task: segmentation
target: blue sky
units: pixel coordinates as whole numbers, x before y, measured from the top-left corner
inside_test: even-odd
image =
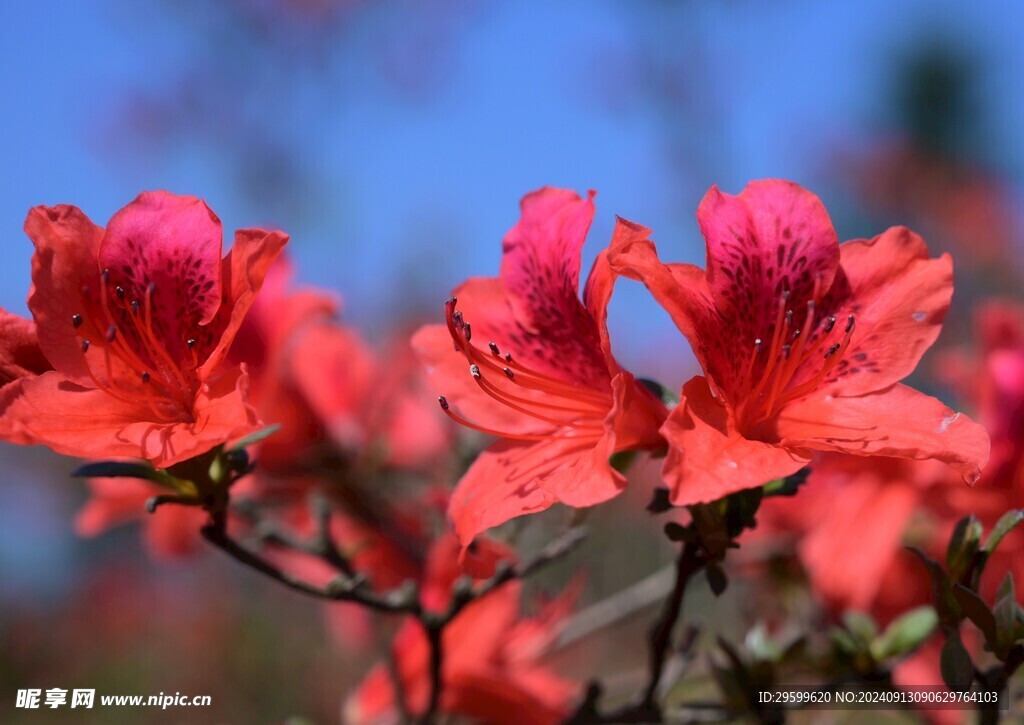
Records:
[[[608,238],[615,213],[651,226],[668,257],[699,262],[703,253],[692,215],[702,194],[713,182],[734,193],[753,177],[784,176],[812,186],[830,203],[830,189],[815,187],[831,143],[872,133],[887,123],[886,89],[900,56],[931,35],[970,50],[981,67],[979,93],[1000,155],[993,160],[1019,181],[1023,164],[1017,136],[1024,123],[1020,86],[1024,54],[1015,34],[1023,15],[1017,3],[862,2],[858,3],[757,2],[676,3],[592,0],[573,2],[452,2],[464,16],[442,22],[442,61],[415,53],[423,39],[412,3],[380,2],[355,15],[325,52],[324,71],[252,48],[218,42],[223,36],[193,2],[190,19],[173,10],[174,3],[110,1],[91,3],[5,3],[0,11],[3,28],[0,133],[0,238],[6,263],[0,267],[0,305],[23,313],[31,248],[20,229],[26,210],[35,203],[77,203],[100,224],[142,189],[161,188],[203,196],[231,228],[272,224],[291,232],[301,280],[336,288],[348,301],[349,320],[368,327],[400,308],[405,297],[420,305],[440,300],[464,277],[495,273],[502,234],[515,220],[520,195],[545,183],[599,191],[599,213],[587,252],[590,258]],[[240,188],[224,144],[203,137],[203,122],[181,108],[168,115],[175,140],[146,145],[110,133],[133,90],[157,96],[186,68],[197,70],[188,83],[202,84],[223,64],[235,95],[224,98],[224,109],[271,129],[309,179],[305,206],[290,207],[256,202]],[[380,72],[375,44],[413,48],[402,57],[412,65],[436,66],[419,91],[404,91]],[[626,337],[638,343],[666,322],[633,290],[624,290],[613,314]],[[684,89],[679,100],[643,89],[644,67],[669,68]]]

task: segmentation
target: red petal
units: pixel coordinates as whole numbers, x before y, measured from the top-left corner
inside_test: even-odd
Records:
[[[856,325],[850,348],[844,355],[836,376],[826,383],[833,395],[856,395],[886,388],[913,372],[921,357],[938,336],[953,293],[952,261],[948,255],[930,260],[926,245],[920,237],[904,227],[894,227],[873,239],[847,242],[841,246],[842,271],[850,288],[849,300],[840,311],[840,319],[853,312]]]
[[[36,207],[30,210],[24,225],[25,231],[36,246],[32,261],[32,288],[27,302],[35,320],[40,346],[49,362],[73,382],[87,383],[89,379],[81,346],[72,323],[72,315],[83,314],[82,287],[98,289],[99,271],[98,255],[104,229],[94,225],[77,206],[60,205],[56,207]]]
[[[938,400],[900,383],[882,391],[855,397],[840,397],[819,393],[787,405],[779,415],[775,425],[775,433],[783,445],[844,452],[862,456],[889,456],[913,459],[936,459],[947,463],[971,483],[976,482],[988,460],[990,446],[989,437],[983,428],[962,414],[954,412]]]
[[[817,480],[817,469],[813,468],[807,489],[822,485],[827,486],[831,502],[799,545],[799,553],[810,575],[813,588],[829,601],[843,608],[869,609],[878,593],[886,573],[900,550],[902,538],[919,497],[919,489],[900,481],[885,482],[869,470],[852,480],[843,480],[832,486],[826,481]],[[794,500],[791,505],[800,505],[799,500]]]
[[[801,307],[811,299],[816,277],[822,293],[830,288],[839,262],[838,238],[827,212],[818,197],[794,183],[780,180],[764,180],[750,183],[738,196],[723,194],[713,185],[698,207],[697,218],[707,245],[707,280],[717,307],[724,312],[732,311],[743,338],[753,340],[774,320],[779,293],[788,288],[795,306]]]
[[[761,486],[770,481],[795,472],[808,463],[808,457],[798,450],[790,451],[775,445],[743,438],[729,423],[726,410],[712,396],[705,378],[697,376],[684,385],[681,402],[670,415],[662,428],[662,432],[670,447],[663,469],[663,476],[671,491],[672,502],[679,506],[713,501],[740,490]]]
[[[490,330],[482,324],[493,325],[500,321],[472,308],[461,287],[456,293],[466,319],[489,341],[494,340],[503,350],[545,372],[569,380],[607,380],[607,363],[602,352],[600,333],[594,319],[579,299],[580,255],[594,213],[593,194],[585,201],[572,191],[547,187],[527,195],[522,199],[520,220],[504,238],[500,279],[511,319],[501,322],[503,329]]]
[[[468,546],[479,533],[525,514],[535,513],[546,509],[558,501],[553,495],[545,491],[538,482],[538,475],[562,464],[565,457],[573,458],[579,455],[579,450],[571,456],[564,454],[557,458],[557,448],[548,443],[534,444],[501,441],[479,455],[458,483],[451,497],[448,514],[462,547]],[[527,466],[538,474],[522,475],[523,466]],[[519,462],[518,466],[509,461]]]
[[[278,231],[268,232],[261,230],[238,230],[235,235],[234,246],[222,261],[221,268],[223,298],[215,318],[198,332],[198,350],[211,351],[200,369],[200,377],[204,378],[212,374],[227,355],[235,336],[260,290],[270,268],[288,241],[288,236]]]
[[[59,373],[53,372],[22,381],[20,394],[7,408],[3,418],[10,419],[26,439],[17,442],[42,444],[63,455],[85,458],[131,457],[148,459],[159,469],[203,453],[218,445],[258,429],[258,421],[253,411],[244,403],[247,381],[243,371],[237,370],[222,377],[208,389],[199,393],[195,404],[196,422],[167,422],[155,420],[152,411],[144,404],[134,405],[112,397],[99,390],[81,387],[64,379]]]
[[[372,412],[367,410],[369,397],[374,386],[388,385],[385,370],[379,369],[374,358],[362,339],[351,330],[332,324],[312,325],[294,341],[289,367],[297,387],[317,417],[324,425],[338,444],[347,449],[358,451],[368,445],[371,432],[368,419]]]
[[[39,346],[35,325],[32,321],[13,314],[0,307],[0,387],[20,378],[34,376],[52,369]]]
[[[661,262],[654,244],[648,239],[649,229],[620,218],[608,254],[609,264],[614,273],[642,282],[656,300],[668,313],[679,329],[691,344],[705,373],[712,371],[707,356],[707,349],[708,331],[712,330],[718,315],[713,305],[704,270],[688,264],[665,264]]]

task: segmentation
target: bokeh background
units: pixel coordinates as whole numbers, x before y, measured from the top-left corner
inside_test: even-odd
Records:
[[[1024,46],[1018,40],[1024,9],[1018,2],[863,1],[856,3],[630,0],[548,2],[341,0],[100,0],[89,2],[0,4],[0,255],[0,306],[24,315],[31,246],[20,227],[30,206],[73,202],[101,224],[143,188],[203,196],[229,229],[270,225],[288,231],[299,280],[338,291],[345,302],[344,319],[372,339],[393,325],[440,318],[444,297],[465,277],[496,273],[502,233],[516,220],[521,195],[544,184],[598,190],[598,213],[585,254],[589,261],[607,241],[617,214],[650,226],[666,258],[701,263],[704,254],[693,211],[711,183],[736,194],[748,180],[772,176],[797,180],[822,196],[843,239],[872,235],[893,223],[907,223],[957,260],[957,296],[942,346],[970,338],[972,304],[987,296],[1021,296],[1021,204],[1024,187]],[[212,553],[186,562],[153,562],[131,529],[84,542],[72,534],[71,521],[85,494],[67,475],[74,464],[41,450],[0,447],[0,703],[12,703],[18,686],[94,686],[110,693],[206,692],[215,698],[209,721],[273,722],[292,716],[334,722],[341,697],[373,656],[345,651],[324,634],[313,605],[242,572]],[[617,290],[610,319],[618,356],[631,369],[676,388],[695,371],[694,362],[663,312],[633,283]],[[588,579],[593,599],[656,569],[665,555],[615,516],[626,500],[597,515],[608,535],[593,545],[611,559]],[[34,710],[23,721],[44,722],[51,713]],[[181,713],[149,716],[172,723]]]

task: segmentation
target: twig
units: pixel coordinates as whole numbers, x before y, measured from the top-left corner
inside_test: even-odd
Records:
[[[648,677],[642,694],[637,701],[611,712],[602,713],[598,706],[604,690],[599,682],[591,682],[583,701],[572,716],[566,721],[566,725],[590,725],[612,723],[662,723],[664,719],[657,697],[665,666],[667,654],[671,646],[673,630],[679,618],[686,589],[691,578],[702,569],[706,563],[699,544],[691,541],[683,545],[675,565],[675,580],[672,590],[648,636],[649,648]]]
[[[302,581],[288,574],[230,537],[227,531],[227,516],[222,512],[213,512],[209,523],[200,530],[207,541],[239,562],[295,591],[321,600],[354,602],[373,610],[389,614],[403,614],[415,617],[423,628],[430,648],[430,693],[427,707],[419,718],[420,725],[428,725],[435,720],[440,704],[443,687],[443,637],[445,628],[471,602],[483,597],[515,579],[522,579],[570,553],[584,540],[586,533],[581,527],[569,530],[554,540],[535,556],[520,566],[501,561],[493,576],[475,586],[467,577],[460,578],[453,586],[448,607],[441,613],[427,611],[422,603],[418,587],[411,582],[387,592],[377,593],[371,590],[365,577],[358,573],[342,573],[323,588]],[[285,546],[295,544],[303,550],[312,545],[281,535],[273,540]],[[329,531],[329,510],[326,519],[321,519],[322,531]]]

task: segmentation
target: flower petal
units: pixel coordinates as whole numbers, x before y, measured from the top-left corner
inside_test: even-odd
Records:
[[[580,450],[559,451],[558,446],[546,443],[528,444],[512,441],[500,441],[479,455],[457,484],[449,503],[448,516],[463,548],[468,546],[478,534],[522,515],[543,511],[558,501],[542,487],[538,479],[545,473],[579,456]]]
[[[670,447],[663,469],[663,477],[670,489],[672,502],[679,506],[713,501],[740,490],[757,487],[772,480],[795,472],[808,463],[808,457],[799,449],[792,451],[763,442],[745,439],[730,425],[726,410],[712,396],[706,380],[698,375],[684,385],[680,404],[673,410],[662,428],[662,432]]]
[[[0,387],[20,378],[34,376],[53,369],[45,357],[39,345],[34,322],[0,308]]]
[[[104,230],[96,225],[77,207],[66,205],[54,207],[37,206],[28,213],[23,228],[36,247],[32,260],[32,287],[27,301],[37,326],[39,344],[47,360],[70,380],[80,383],[89,382],[89,377],[79,338],[72,324],[73,315],[84,313],[83,288],[97,290],[100,270],[97,261]]]
[[[813,467],[806,493],[813,495],[824,485],[831,502],[799,545],[799,555],[809,573],[813,588],[830,602],[845,608],[867,610],[874,602],[887,571],[899,553],[902,538],[919,498],[919,491],[915,486],[899,481],[883,481],[870,471],[830,487],[829,482],[816,480],[817,469]],[[786,503],[799,506],[799,501]]]
[[[585,201],[572,191],[546,187],[524,197],[521,203],[521,218],[504,238],[500,279],[507,296],[507,302],[518,329],[508,329],[505,335],[491,338],[514,356],[560,378],[574,380],[607,379],[607,369],[597,324],[579,299],[580,255],[594,213],[593,192]],[[468,307],[461,288],[457,293],[467,320],[475,326],[483,321],[483,314]]]
[[[707,246],[707,280],[718,309],[732,311],[733,322],[743,327],[741,338],[752,340],[772,322],[780,293],[789,289],[792,304],[802,307],[811,297],[816,281],[822,293],[830,288],[839,262],[838,238],[827,212],[818,197],[793,182],[770,179],[750,183],[738,196],[723,194],[713,185],[698,207],[697,218]]]
[[[247,230],[238,230],[235,235],[234,245],[221,262],[222,300],[214,318],[200,328],[196,336],[200,360],[204,360],[204,353],[208,353],[200,368],[200,377],[204,378],[212,374],[227,355],[233,340],[262,286],[267,273],[288,241],[289,236],[279,231]]]
[[[159,192],[144,192],[112,217],[99,251],[100,270],[109,270],[111,286],[124,288],[126,299],[146,302],[148,285],[154,285],[151,296],[151,318],[154,334],[177,364],[191,360],[185,342],[195,337],[195,326],[206,324],[215,317],[221,302],[221,260],[222,232],[220,220],[201,199]]]
[[[955,412],[936,399],[901,384],[896,384],[882,391],[854,397],[842,397],[819,393],[787,405],[779,415],[775,425],[775,434],[783,445],[844,452],[862,456],[889,456],[913,459],[935,459],[946,463],[958,472],[970,483],[976,482],[989,457],[990,444],[988,435],[983,428],[962,414]]]
[[[841,267],[849,292],[849,300],[841,310],[842,317],[849,313],[855,315],[856,325],[850,348],[825,384],[833,395],[848,396],[881,390],[904,378],[914,370],[923,354],[938,338],[953,292],[953,269],[949,255],[931,259],[923,239],[904,227],[893,227],[873,239],[851,241],[841,245]]]
[[[235,369],[198,394],[195,407],[196,422],[166,422],[157,420],[149,407],[142,403],[134,404],[114,398],[99,390],[78,386],[54,371],[20,382],[20,395],[10,403],[3,415],[5,420],[10,420],[23,438],[14,442],[42,444],[63,455],[85,458],[131,457],[148,459],[156,468],[164,468],[205,452],[219,445],[258,429],[258,420],[250,407],[244,403],[247,380],[243,370]]]
[[[690,264],[665,264],[659,259],[656,247],[649,239],[650,230],[638,224],[619,218],[608,253],[609,266],[614,273],[642,282],[656,300],[668,313],[678,328],[690,343],[705,373],[714,375],[707,355],[708,341],[716,338],[708,333],[716,327],[715,322],[718,318],[706,280],[704,270]]]

